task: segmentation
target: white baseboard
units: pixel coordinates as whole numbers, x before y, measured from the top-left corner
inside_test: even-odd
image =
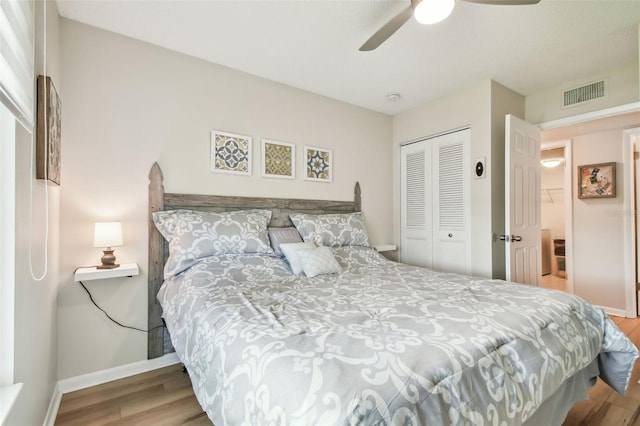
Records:
[[[155,359],[138,361],[133,363],[70,378],[61,380],[55,386],[43,425],[44,426],[53,426],[55,422],[63,394],[83,389],[123,378],[161,368],[179,363],[180,361],[175,353],[171,353]]]
[[[611,315],[621,317],[627,317],[626,312],[624,309],[619,309],[596,305],[596,307],[601,308],[607,315]]]
[[[50,403],[42,426],[54,426],[60,404],[61,403],[62,395],[59,384],[57,384],[54,388]]]
[[[63,394],[86,388],[138,374],[179,363],[180,361],[175,353],[171,353],[158,358],[148,360],[144,360],[104,370],[94,372],[83,375],[61,380],[58,383],[61,393]]]

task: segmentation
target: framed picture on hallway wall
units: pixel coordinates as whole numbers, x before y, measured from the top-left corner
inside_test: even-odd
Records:
[[[603,198],[612,198],[616,197],[616,162],[594,164],[578,166],[578,198],[582,199]]]

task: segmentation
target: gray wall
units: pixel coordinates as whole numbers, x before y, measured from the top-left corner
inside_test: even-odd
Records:
[[[476,85],[407,112],[394,116],[393,138],[394,194],[394,230],[396,234],[395,240],[399,242],[400,214],[400,160],[399,156],[401,144],[467,126],[471,128],[471,139],[469,161],[469,171],[475,158],[486,157],[487,177],[483,179],[473,179],[469,173],[471,201],[471,274],[485,277],[504,276],[504,249],[498,246],[505,243],[493,241],[493,234],[504,232],[504,115],[510,113],[522,116],[524,112],[524,97],[491,80],[486,80]]]
[[[59,251],[59,208],[61,188],[50,184],[46,195],[44,182],[35,180],[35,173],[31,173],[32,138],[23,129],[17,134],[16,159],[16,279],[15,304],[15,381],[24,384],[21,394],[6,421],[6,425],[33,425],[42,424],[57,381],[57,350],[58,336],[57,303]],[[61,99],[64,113],[64,94],[59,63],[59,19],[54,1],[47,1],[47,38],[46,61],[43,43],[44,3],[38,0],[35,7],[36,21],[36,51],[35,70],[37,75],[45,72],[51,76]],[[48,268],[46,276],[40,281],[33,279],[29,265],[29,247],[31,243],[33,274],[38,278],[43,274],[46,252]],[[48,247],[44,243],[45,239],[47,196],[48,200]],[[62,140],[64,145],[64,126]]]
[[[111,323],[91,305],[85,293],[71,278],[75,267],[97,263],[102,252],[92,247],[93,222],[101,220],[122,220],[125,245],[116,249],[116,255],[121,262],[138,262],[141,275],[128,279],[112,279],[89,282],[88,286],[105,309],[123,323],[146,328],[147,232],[147,191],[149,170],[155,160],[163,168],[166,191],[234,195],[352,200],[355,181],[360,181],[366,222],[373,243],[393,243],[391,193],[392,195],[391,152],[392,122],[391,117],[279,84],[72,21],[62,19],[61,37],[63,46],[62,67],[65,90],[64,107],[64,132],[61,207],[61,249],[59,307],[59,380],[146,359],[146,334],[121,328]],[[211,173],[209,157],[210,131],[214,129],[253,136],[253,176],[238,176]],[[260,173],[260,138],[279,140],[296,144],[296,180],[261,178]],[[334,149],[334,183],[309,182],[303,179],[302,155],[304,145]]]
[[[639,66],[637,56],[626,65],[597,74],[593,74],[587,69],[584,75],[578,76],[575,80],[534,93],[526,94],[526,121],[536,124],[569,117],[573,117],[580,114],[596,111],[640,101]],[[566,108],[562,106],[564,91],[602,80],[607,80],[607,93],[605,97]]]

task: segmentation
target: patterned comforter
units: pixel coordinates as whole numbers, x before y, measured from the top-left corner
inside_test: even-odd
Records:
[[[600,374],[617,392],[625,391],[638,350],[603,312],[577,296],[529,286],[434,271],[389,261],[373,250],[359,247],[333,249],[344,271],[339,275],[322,275],[311,279],[293,275],[283,259],[266,255],[231,255],[205,258],[184,272],[166,280],[158,295],[176,352],[190,373],[196,396],[214,424],[251,425],[276,424],[307,425],[393,424],[518,425],[527,421],[541,404],[561,388],[563,382],[590,366],[599,365]]]

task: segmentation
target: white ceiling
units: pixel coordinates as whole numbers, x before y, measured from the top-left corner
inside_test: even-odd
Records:
[[[490,78],[524,95],[529,94],[638,61],[638,24],[640,20],[640,0],[543,0],[536,6],[489,6],[458,1],[452,15],[439,25],[423,26],[412,19],[376,50],[362,53],[357,49],[382,25],[409,4],[409,0],[291,0],[285,1],[263,0],[55,0],[61,16],[148,42],[232,68],[312,92],[388,114],[396,114]],[[398,91],[403,98],[395,102],[386,101],[385,94]]]

